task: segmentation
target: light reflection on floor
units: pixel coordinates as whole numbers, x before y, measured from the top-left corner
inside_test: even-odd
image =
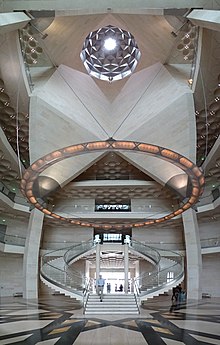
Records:
[[[35,300],[25,300],[19,297],[12,298],[1,298],[0,313],[0,345],[9,344],[34,344],[51,345],[55,344],[96,345],[100,344],[111,345],[141,345],[147,344],[151,345],[164,344],[170,345],[213,344],[220,345],[220,298],[215,298],[203,299],[198,303],[192,302],[180,305],[175,308],[171,308],[171,303],[170,296],[161,296],[146,303],[141,310],[141,314],[136,316],[122,315],[102,315],[92,316],[84,315],[81,307],[73,300],[63,296],[49,296]]]

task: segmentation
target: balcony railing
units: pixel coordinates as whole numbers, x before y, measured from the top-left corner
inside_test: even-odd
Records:
[[[164,250],[160,250],[160,261],[153,271],[146,272],[135,279],[134,284],[136,293],[138,298],[142,299],[146,299],[150,295],[160,293],[158,292],[167,290],[167,291],[177,283],[183,279],[184,275],[184,266],[183,257],[179,254],[175,252],[171,251]]]
[[[8,235],[2,232],[0,232],[0,242],[5,244],[19,246],[23,246],[24,248],[25,244],[26,238],[18,236],[19,235]]]
[[[160,258],[160,253],[156,249],[152,247],[137,241],[133,239],[132,239],[130,243],[131,248],[137,252],[138,252],[150,259],[152,262],[153,260],[154,265],[158,265],[159,261],[160,263],[161,256]]]

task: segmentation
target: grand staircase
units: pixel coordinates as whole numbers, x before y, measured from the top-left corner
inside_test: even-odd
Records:
[[[129,251],[137,254],[152,263],[153,269],[132,280],[132,290],[135,294],[106,294],[103,302],[100,302],[97,295],[93,294],[94,282],[84,276],[83,273],[75,271],[72,267],[72,263],[85,255],[90,255],[90,253],[95,251],[95,245],[93,241],[89,241],[72,247],[66,250],[62,249],[50,252],[43,256],[40,274],[41,280],[48,286],[55,291],[77,299],[83,304],[85,314],[138,314],[138,307],[143,301],[163,293],[167,292],[184,280],[184,270],[183,259],[180,254],[172,251],[162,250],[156,249],[139,242],[132,240],[129,244]],[[168,273],[172,273],[171,279],[167,279]]]
[[[136,299],[134,294],[104,294],[102,303],[101,301],[100,303],[100,297],[96,294],[90,294],[87,301],[85,309],[85,314],[89,315],[96,314],[96,315],[101,314],[109,314],[113,315],[118,314],[134,315],[139,314],[139,310]]]

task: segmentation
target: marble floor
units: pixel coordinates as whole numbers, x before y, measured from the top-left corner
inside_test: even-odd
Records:
[[[213,344],[220,345],[220,298],[211,298],[203,299],[197,303],[193,302],[184,303],[178,306],[171,306],[170,296],[161,296],[144,304],[139,315],[135,316],[129,315],[124,315],[92,316],[84,315],[78,304],[71,299],[56,295],[35,300],[26,300],[20,297],[8,298],[1,298],[0,311],[0,344],[22,344],[63,345],[61,344],[88,345],[151,345],[164,344],[170,345]]]

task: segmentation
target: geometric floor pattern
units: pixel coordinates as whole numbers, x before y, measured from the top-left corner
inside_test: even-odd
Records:
[[[60,296],[50,296],[50,297],[33,301],[25,300],[19,297],[13,298],[1,298],[0,311],[0,345],[10,344],[29,345],[62,345],[126,345],[142,345],[147,344],[152,345],[163,344],[172,345],[213,344],[220,345],[220,298],[215,298],[203,299],[197,303],[193,302],[173,307],[169,296],[162,296],[144,304],[139,315],[135,316],[123,315],[89,317],[83,314],[83,310],[79,309],[79,305],[70,299]]]

